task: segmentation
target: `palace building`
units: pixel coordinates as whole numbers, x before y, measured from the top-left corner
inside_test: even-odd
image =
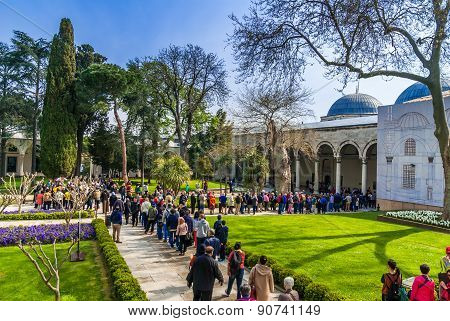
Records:
[[[443,206],[443,170],[437,140],[434,136],[434,121],[432,115],[432,103],[429,90],[424,84],[416,83],[404,90],[393,105],[384,106],[374,97],[361,93],[343,96],[332,104],[326,116],[322,117],[320,122],[304,124],[290,131],[304,138],[296,140],[288,145],[290,160],[292,190],[305,190],[311,186],[315,192],[339,191],[343,188],[351,190],[356,189],[375,192],[377,196],[377,201],[382,210],[427,208],[436,209]],[[234,145],[242,147],[263,144],[262,134],[236,133],[233,138]],[[239,182],[242,178],[242,170],[245,170],[245,164],[237,164],[231,170],[232,176]],[[313,153],[313,157],[304,157],[297,144],[308,144]],[[450,86],[444,82],[443,87],[446,106],[450,106]],[[446,110],[448,120],[450,116],[450,108]]]

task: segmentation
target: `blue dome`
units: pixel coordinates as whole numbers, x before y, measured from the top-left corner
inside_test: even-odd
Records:
[[[357,115],[374,114],[378,114],[377,107],[382,104],[375,98],[369,95],[363,94],[351,94],[342,97],[335,102],[331,107],[328,112],[327,116],[348,115]]]
[[[395,102],[395,104],[401,104],[412,100],[431,95],[431,94],[427,86],[422,83],[418,82],[406,88],[401,94],[400,94]],[[447,82],[443,81],[442,84],[442,91],[445,91],[450,90],[450,86]]]

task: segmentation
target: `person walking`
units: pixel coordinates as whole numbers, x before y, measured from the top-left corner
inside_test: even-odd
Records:
[[[195,213],[196,204],[197,202],[197,198],[195,194],[195,192],[192,192],[190,196],[190,202],[191,212],[194,213]]]
[[[200,246],[200,245],[204,244],[205,241],[209,233],[210,229],[209,223],[206,221],[205,216],[203,213],[201,213],[199,219],[197,223],[197,252]]]
[[[294,279],[291,277],[286,277],[284,280],[284,286],[285,292],[281,294],[278,298],[278,301],[298,301],[300,300],[298,292],[295,290],[293,290],[294,283]]]
[[[382,294],[382,301],[401,301],[400,289],[402,282],[402,276],[397,266],[395,261],[391,259],[387,261],[388,272],[383,274],[381,278],[381,283],[383,283]]]
[[[146,230],[147,230],[148,218],[148,213],[151,207],[152,207],[148,197],[147,197],[141,205],[141,213],[143,225]]]
[[[414,280],[412,287],[410,298],[411,301],[434,301],[435,297],[434,292],[435,282],[429,277],[430,267],[426,264],[422,264],[420,267],[421,275],[416,277]]]
[[[213,247],[214,251],[212,256],[214,260],[215,259],[216,259],[219,254],[220,250],[220,245],[221,243],[219,239],[215,236],[215,232],[212,230],[210,230],[209,233],[209,237],[206,239],[204,244],[208,247],[209,246]]]
[[[266,265],[267,261],[267,256],[261,256],[258,264],[255,265],[252,269],[249,276],[249,285],[254,287],[256,295],[256,300],[261,301],[269,301],[270,297],[270,293],[274,293],[274,282],[271,268]]]
[[[223,276],[216,261],[212,259],[213,247],[204,248],[206,247],[202,244],[199,248],[196,258],[186,278],[188,287],[193,289],[194,301],[211,301],[212,299],[213,288],[216,278],[219,282],[220,286],[222,286],[224,281]],[[199,254],[203,252],[204,254]]]
[[[178,246],[178,240],[176,235],[178,224],[179,215],[178,214],[174,208],[172,208],[168,217],[166,222],[169,232],[169,244],[171,248],[175,248],[175,242]]]
[[[156,218],[157,214],[156,205],[154,202],[149,209],[148,212],[148,218],[146,227],[145,231],[146,235],[149,231],[150,229],[150,235],[153,235],[154,231],[154,227],[156,222]]]
[[[222,220],[220,229],[218,229],[218,231],[216,234],[217,238],[221,241],[220,242],[219,261],[223,261],[225,260],[225,256],[226,246],[228,238],[228,226],[226,226],[226,221],[224,220]]]
[[[229,297],[231,293],[234,281],[236,280],[237,290],[237,299],[241,299],[241,294],[240,290],[242,282],[244,276],[244,272],[245,252],[241,250],[241,243],[237,242],[234,246],[234,250],[229,254],[228,259],[227,273],[229,277],[228,284],[227,288],[225,292],[225,296]]]
[[[179,246],[180,256],[185,255],[185,254],[187,247],[187,242],[186,237],[188,233],[188,226],[185,222],[184,218],[181,216],[178,220],[178,224],[176,232],[176,235],[179,239]]]
[[[113,228],[113,240],[117,243],[122,243],[120,240],[120,234],[122,223],[122,216],[124,212],[124,205],[122,200],[121,199],[117,199],[112,208],[111,221]]]

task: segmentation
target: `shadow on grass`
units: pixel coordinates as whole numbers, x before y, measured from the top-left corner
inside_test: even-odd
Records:
[[[277,238],[277,243],[290,242],[295,242],[305,240],[313,241],[316,240],[319,242],[325,240],[329,240],[347,238],[359,238],[363,237],[364,239],[355,241],[351,243],[322,251],[311,256],[302,258],[301,262],[291,262],[290,265],[293,268],[300,268],[306,263],[322,260],[326,257],[335,254],[348,251],[359,246],[363,246],[367,247],[370,244],[374,244],[375,248],[374,255],[381,264],[385,265],[389,258],[386,254],[386,247],[389,242],[396,240],[421,232],[419,229],[413,228],[399,230],[369,233],[336,235],[336,236],[331,235],[327,236],[311,237],[296,236],[287,238]],[[264,241],[252,241],[250,242],[245,242],[244,245],[255,246],[261,245],[267,243]],[[407,275],[413,275],[408,271],[403,271],[401,272]]]

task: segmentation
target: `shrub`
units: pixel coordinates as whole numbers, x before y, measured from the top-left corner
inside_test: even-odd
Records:
[[[99,245],[105,258],[106,265],[111,276],[115,296],[117,300],[126,301],[146,301],[147,297],[145,293],[141,288],[137,280],[133,276],[127,264],[121,255],[107,229],[103,220],[99,219],[96,219],[91,222],[96,232]]]
[[[48,213],[42,212],[37,212],[35,213],[13,214],[0,214],[0,221],[21,220],[45,220],[60,219],[64,219],[67,213],[61,212],[52,212]],[[95,212],[91,210],[86,211],[81,211],[81,218],[95,218]],[[76,213],[73,218],[74,219],[78,218],[79,213]]]
[[[275,260],[269,257],[267,265],[271,267],[275,284],[281,287],[284,287],[284,279],[289,276],[295,279],[294,289],[299,293],[300,299],[311,301],[340,301],[345,300],[345,297],[332,291],[326,286],[322,284],[314,283],[310,277],[303,273],[296,272],[282,266]],[[256,255],[243,249],[246,254],[245,265],[246,267],[251,268],[259,262],[259,255]],[[232,246],[228,244],[225,252],[228,254],[233,250]]]
[[[316,283],[311,283],[306,287],[305,291],[304,300],[309,301],[341,301],[343,298],[337,294],[329,291],[328,287],[322,284]]]

